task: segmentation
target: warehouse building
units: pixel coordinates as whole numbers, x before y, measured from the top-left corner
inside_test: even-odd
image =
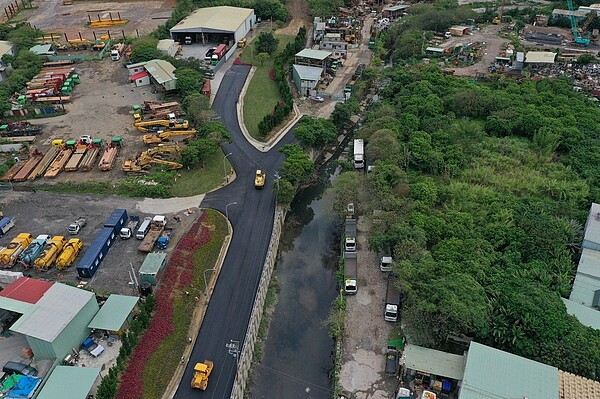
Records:
[[[293,65],[293,79],[299,92],[301,96],[311,96],[316,95],[316,88],[322,75],[323,70],[319,67],[311,67],[300,65]]]
[[[198,44],[207,45],[212,43],[217,44],[226,44],[228,49],[226,59],[230,57],[237,47],[237,42],[246,36],[256,23],[256,17],[253,9],[227,6],[218,6],[198,9],[170,29],[171,38],[180,43],[192,42],[190,44]]]
[[[554,64],[555,60],[557,54],[553,52],[533,51],[528,51],[525,56],[525,64],[539,65],[543,65]]]

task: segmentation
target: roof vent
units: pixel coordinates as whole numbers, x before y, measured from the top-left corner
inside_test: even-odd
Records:
[[[600,212],[597,212],[596,217],[596,219],[600,220]]]

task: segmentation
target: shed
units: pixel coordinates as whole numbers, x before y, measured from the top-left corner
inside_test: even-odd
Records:
[[[313,67],[298,65],[293,65],[293,79],[299,91],[301,96],[308,96],[312,95],[311,91],[315,90],[322,75],[323,70],[318,67]]]
[[[17,52],[17,48],[16,47],[12,42],[4,41],[0,41],[0,81],[2,81],[5,77],[5,72],[4,74],[5,69],[7,66],[2,59],[2,56],[7,55],[15,56]]]
[[[332,53],[331,51],[323,50],[304,49],[299,52],[295,54],[295,60],[294,64],[312,67],[319,67],[325,72],[327,64],[327,60],[331,57]]]
[[[38,55],[55,55],[55,51],[52,49],[52,45],[50,44],[41,44],[31,47],[30,51]]]
[[[600,307],[600,252],[585,248],[583,248],[569,299],[580,304],[591,307]]]
[[[444,54],[444,49],[439,47],[427,47],[425,50],[427,53],[440,55]]]
[[[569,18],[572,16],[579,20],[581,20],[585,19],[587,15],[590,11],[585,12],[585,11],[576,10],[554,9],[551,14],[552,18],[563,17]]]
[[[145,62],[141,62],[139,63],[135,63],[127,65],[128,72],[130,76],[140,72],[145,71],[144,66],[147,63]]]
[[[98,312],[88,325],[89,329],[105,330],[119,335],[126,331],[128,328],[132,318],[132,314],[139,300],[139,297],[112,294],[102,306]]]
[[[158,252],[152,252],[147,255],[139,271],[140,276],[141,280],[153,284],[157,284],[160,279],[160,273],[164,268],[166,264],[166,253]]]
[[[383,8],[382,13],[383,17],[389,18],[391,22],[392,21],[400,17],[405,14],[405,11],[411,6],[407,4],[398,4],[396,5],[390,6]]]
[[[142,71],[136,73],[132,75],[130,75],[129,80],[134,83],[136,87],[138,87],[145,86],[150,84],[150,80],[149,75],[146,71]]]
[[[456,25],[449,28],[449,31],[452,36],[462,36],[468,33],[469,31],[469,27],[467,26]]]
[[[578,303],[565,298],[561,298],[566,307],[567,313],[577,318],[579,322],[588,327],[600,330],[600,311],[597,310]]]
[[[526,53],[524,62],[528,64],[554,64],[557,53],[552,52],[534,51],[530,51]]]
[[[174,72],[175,68],[172,64],[164,60],[157,59],[153,59],[145,63],[144,68],[149,74],[152,81],[156,84],[161,87],[163,91],[170,91],[176,89],[176,81],[177,79]]]
[[[408,369],[423,372],[456,380],[461,380],[463,377],[466,358],[462,355],[458,355],[409,344],[404,347],[402,359],[403,366]]]
[[[466,364],[459,395],[460,399],[514,398],[522,398],[527,397],[533,399],[559,399],[559,380],[557,368],[474,342],[471,342],[466,358]]]
[[[94,367],[83,367],[61,366],[56,366],[52,372],[47,378],[45,384],[39,393],[36,399],[54,399],[58,398],[65,399],[87,399],[94,385],[99,378],[101,369]]]
[[[161,41],[160,39],[157,45],[157,49],[172,57],[176,55],[178,50],[178,46],[175,40],[169,39],[162,39]]]

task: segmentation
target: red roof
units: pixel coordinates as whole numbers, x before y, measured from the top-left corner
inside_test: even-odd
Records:
[[[0,296],[28,303],[35,304],[54,283],[25,277],[21,277],[0,292]]]
[[[148,76],[148,74],[146,71],[143,71],[136,73],[130,76],[130,80],[132,81]]]

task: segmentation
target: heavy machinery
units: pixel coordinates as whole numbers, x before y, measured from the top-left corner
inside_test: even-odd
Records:
[[[168,119],[163,119],[144,121],[135,122],[133,126],[142,132],[147,133],[152,130],[152,128],[162,127],[166,127],[170,129],[189,129],[189,124],[187,120],[177,119],[174,116],[174,114],[170,114],[173,116]]]
[[[492,23],[493,24],[499,24],[502,22],[502,18],[506,0],[503,0],[497,16],[493,18]]]
[[[12,240],[7,247],[0,251],[0,265],[5,268],[9,268],[14,265],[19,256],[28,245],[32,242],[33,238],[32,234],[26,233],[20,233],[17,237]]]
[[[137,159],[133,160],[126,160],[123,164],[122,168],[124,172],[135,174],[144,173],[154,164],[166,165],[172,169],[179,169],[184,166],[180,163],[169,160],[165,160],[164,157],[169,157],[173,159],[179,156],[181,149],[178,145],[158,145],[160,146],[141,152]]]
[[[50,243],[52,237],[46,234],[42,234],[37,236],[27,247],[19,256],[19,262],[23,267],[26,270],[33,266],[34,261],[40,256],[46,246],[46,245]]]
[[[65,245],[63,249],[56,261],[56,268],[59,270],[65,269],[73,264],[74,261],[83,246],[83,242],[77,238],[70,239]]]
[[[266,174],[260,170],[256,170],[255,179],[255,188],[260,189],[261,189],[264,187],[266,179]]]
[[[191,382],[191,387],[197,389],[206,390],[208,383],[208,379],[213,369],[214,365],[213,361],[205,360],[204,363],[196,363],[194,370],[194,374],[193,378]]]
[[[198,133],[194,128],[190,130],[183,130],[167,131],[159,132],[156,134],[147,134],[143,136],[143,142],[146,144],[159,144],[164,142],[168,142],[171,137],[182,136],[186,136],[183,140],[188,140],[194,137]]]
[[[99,169],[103,171],[108,171],[112,169],[114,162],[119,150],[122,145],[122,138],[118,136],[114,136],[116,137],[112,137],[110,143],[107,145],[99,163]]]
[[[72,40],[68,40],[68,43],[72,50],[83,50],[93,46],[93,44],[90,40],[84,39],[70,39]]]
[[[573,0],[567,0],[568,8],[570,12],[569,17],[574,38],[574,42],[577,44],[586,46],[590,44],[590,39],[582,36],[578,28],[577,24],[577,20],[573,14],[574,8],[573,4]]]
[[[54,236],[51,240],[45,247],[43,251],[39,256],[34,262],[34,267],[36,271],[41,271],[48,270],[54,262],[65,245],[67,241],[64,236]]]

